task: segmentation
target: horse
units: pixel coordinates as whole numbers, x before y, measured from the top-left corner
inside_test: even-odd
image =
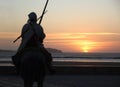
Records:
[[[30,49],[30,48],[28,49],[23,52],[22,53],[22,54],[19,60],[20,62],[18,71],[24,82],[24,87],[33,87],[34,82],[37,82],[37,86],[39,87],[43,87],[43,84],[46,73],[46,62],[45,58],[46,59],[44,54],[37,48],[32,48]]]

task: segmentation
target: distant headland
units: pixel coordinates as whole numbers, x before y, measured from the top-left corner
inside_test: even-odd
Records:
[[[10,50],[0,49],[0,52],[15,52],[15,50]]]
[[[51,48],[47,48],[48,51],[52,53],[62,53],[62,51],[57,49]]]

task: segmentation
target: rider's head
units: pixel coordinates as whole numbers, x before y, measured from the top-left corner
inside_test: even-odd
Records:
[[[35,12],[30,12],[32,13],[28,14],[29,20],[31,22],[37,22],[37,16]]]

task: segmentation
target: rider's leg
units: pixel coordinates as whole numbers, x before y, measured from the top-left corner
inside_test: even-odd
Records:
[[[55,71],[53,70],[52,63],[52,59],[53,61],[51,53],[49,53],[43,46],[42,49],[41,49],[44,54],[45,54],[46,58],[47,65],[48,69],[52,75]]]

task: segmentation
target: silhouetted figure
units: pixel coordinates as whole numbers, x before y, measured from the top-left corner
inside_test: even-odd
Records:
[[[25,87],[33,87],[29,85],[26,83],[30,83],[30,79],[31,79],[31,83],[32,83],[37,80],[38,81],[39,79],[40,77],[44,77],[45,71],[45,67],[46,69],[47,67],[51,74],[55,72],[54,71],[52,68],[52,57],[50,53],[44,48],[43,41],[45,37],[45,34],[42,27],[38,24],[37,23],[37,15],[33,12],[32,12],[28,15],[29,19],[26,25],[24,25],[22,29],[22,33],[25,33],[22,36],[22,40],[17,52],[15,56],[13,56],[13,62],[15,65],[17,70],[22,76],[25,82]],[[39,81],[38,84],[39,87],[43,87],[41,86],[39,86]],[[39,73],[41,73],[42,71],[42,74],[40,75]],[[41,68],[42,70],[39,69]],[[44,76],[40,76],[42,75]]]

